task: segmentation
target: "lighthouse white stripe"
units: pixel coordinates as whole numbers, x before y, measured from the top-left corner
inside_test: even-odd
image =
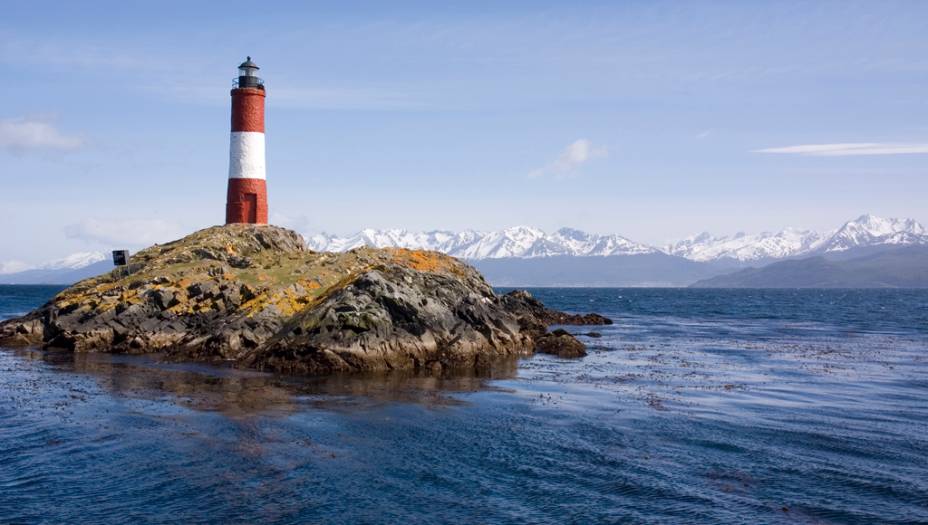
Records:
[[[265,154],[265,135],[261,132],[231,132],[229,178],[266,179]]]

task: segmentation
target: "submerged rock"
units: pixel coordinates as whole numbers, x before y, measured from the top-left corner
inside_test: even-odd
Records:
[[[543,334],[536,339],[536,350],[543,353],[552,354],[564,358],[575,358],[587,356],[586,347],[572,335],[563,329],[558,329],[548,333]]]
[[[242,366],[276,371],[314,374],[347,371],[475,367],[501,356],[528,355],[537,349],[567,357],[585,355],[583,344],[565,331],[546,332],[549,324],[611,324],[609,320],[595,314],[580,316],[550,310],[527,292],[515,292],[499,297],[474,268],[441,253],[400,249],[361,248],[344,253],[322,253],[305,250],[302,238],[294,232],[273,226],[231,225],[204,229],[172,243],[148,248],[132,257],[129,275],[117,271],[80,282],[56,295],[49,303],[25,316],[0,324],[0,345],[57,347],[79,352],[162,352],[178,360],[231,361]]]

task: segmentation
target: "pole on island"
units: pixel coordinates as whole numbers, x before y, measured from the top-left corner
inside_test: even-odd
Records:
[[[129,250],[113,250],[112,253],[113,263],[119,271],[124,276],[129,276]]]

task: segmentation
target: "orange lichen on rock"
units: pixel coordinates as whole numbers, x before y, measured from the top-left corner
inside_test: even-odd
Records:
[[[457,274],[463,273],[458,261],[448,256],[438,252],[422,250],[414,250],[399,248],[392,248],[385,250],[392,255],[390,262],[397,264],[419,271],[435,273],[440,273],[445,272]]]

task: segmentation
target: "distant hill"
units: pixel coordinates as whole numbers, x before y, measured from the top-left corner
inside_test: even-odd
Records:
[[[690,287],[719,288],[928,288],[928,246],[904,246],[885,249],[874,253],[870,249],[856,256],[847,252],[838,257],[817,256],[803,259],[781,261],[758,268],[750,268],[696,282]]]
[[[697,280],[731,271],[732,265],[725,263],[703,263],[661,253],[617,256],[556,256],[533,258],[503,258],[472,260],[467,261],[476,267],[490,283],[496,286],[530,287],[561,286],[567,287],[596,286],[606,287],[685,286]]]
[[[104,260],[95,262],[83,267],[75,268],[35,269],[9,274],[0,275],[0,284],[71,284],[89,277],[93,277],[109,271],[113,269],[112,261]]]

